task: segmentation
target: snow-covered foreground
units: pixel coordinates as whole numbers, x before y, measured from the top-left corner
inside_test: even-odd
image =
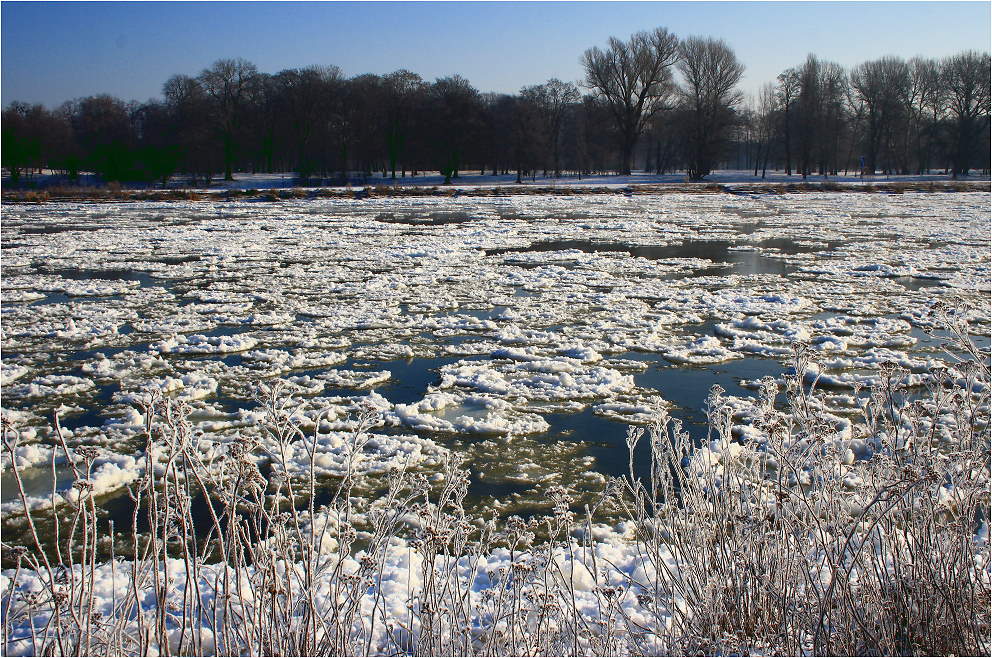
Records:
[[[275,205],[242,202],[7,205],[3,227],[3,406],[23,435],[17,454],[22,468],[49,462],[52,412],[58,409],[70,443],[100,448],[93,482],[99,493],[119,492],[140,473],[141,399],[154,389],[191,402],[195,426],[220,443],[255,431],[262,416],[251,392],[259,382],[282,379],[299,404],[294,413],[321,428],[324,443],[318,475],[343,471],[341,445],[354,423],[348,417],[363,403],[381,412],[382,424],[362,466],[374,474],[402,464],[432,470],[451,449],[478,464],[472,495],[497,508],[546,499],[541,491],[555,484],[595,489],[628,469],[622,447],[625,423],[646,423],[658,408],[675,405],[699,428],[701,402],[713,382],[741,395],[763,375],[782,377],[794,342],[809,342],[818,355],[815,377],[835,390],[829,402],[840,423],[858,408],[856,389],[876,381],[879,363],[897,362],[919,380],[926,367],[948,360],[924,330],[932,301],[973,302],[972,331],[989,336],[989,194],[974,194],[698,196],[305,201]],[[46,485],[31,492],[38,507],[51,498]],[[16,503],[5,473],[3,510]]]
[[[284,654],[841,653],[987,653],[988,619],[974,615],[988,600],[988,355],[958,364],[967,344],[943,352],[941,317],[988,349],[990,272],[989,194],[584,197],[196,203],[62,204],[4,207],[3,248],[4,563],[4,632],[7,653],[203,653]],[[40,519],[53,510],[69,523],[58,539],[25,524],[24,506]],[[145,504],[118,513],[129,491]],[[123,534],[105,536],[107,512]],[[538,512],[529,523],[506,513]],[[628,424],[650,426],[644,438]]]

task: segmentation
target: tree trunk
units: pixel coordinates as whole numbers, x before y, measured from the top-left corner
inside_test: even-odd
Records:
[[[233,169],[234,149],[233,138],[229,135],[224,135],[224,181],[233,181]]]
[[[630,176],[631,172],[632,145],[629,140],[630,139],[625,138],[622,146],[620,175]]]
[[[789,125],[789,117],[787,111],[785,119],[785,125],[784,136],[785,144],[786,170],[785,172],[787,176],[791,176],[792,172],[791,147],[791,131]]]

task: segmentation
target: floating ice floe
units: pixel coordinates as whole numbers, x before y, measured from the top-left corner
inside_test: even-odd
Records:
[[[315,352],[297,349],[291,351],[275,349],[264,349],[246,352],[242,355],[243,359],[251,364],[257,364],[263,368],[267,376],[272,376],[294,370],[313,369],[336,365],[344,362],[347,358],[344,354],[336,352]]]
[[[43,293],[30,291],[16,290],[11,290],[5,289],[0,295],[0,299],[4,303],[28,302],[43,299],[47,296]]]
[[[78,394],[86,392],[94,388],[94,384],[92,380],[71,375],[59,375],[53,374],[36,378],[29,383],[13,385],[7,388],[5,394],[17,398],[40,398]]]
[[[550,426],[540,415],[519,411],[504,400],[484,395],[476,395],[454,392],[440,391],[429,394],[418,402],[410,404],[398,404],[386,418],[393,418],[412,429],[453,434],[457,433],[478,434],[534,434],[547,431]]]
[[[475,362],[461,361],[442,368],[439,390],[455,387],[472,389],[485,393],[524,399],[528,401],[547,402],[578,400],[608,396],[631,390],[634,385],[633,377],[606,367],[589,365],[580,360],[567,357],[548,358],[527,351],[502,349],[494,352],[492,356],[505,358],[510,360],[495,362]]]
[[[18,466],[24,493],[23,500],[19,490],[4,492],[4,502],[0,506],[0,510],[5,514],[24,512],[25,505],[31,511],[78,500],[81,495],[76,483],[85,483],[94,496],[102,496],[116,491],[136,480],[142,473],[141,464],[143,457],[139,455],[130,456],[113,453],[98,448],[96,456],[92,459],[88,471],[82,458],[73,455],[74,466],[69,465],[59,450],[25,446],[23,454],[18,456]],[[56,476],[53,481],[51,466],[41,464],[52,460],[52,450],[56,452]]]
[[[6,363],[0,363],[0,384],[6,385],[22,377],[30,372],[29,368],[22,365]]]
[[[267,440],[263,438],[263,445],[269,444],[267,448],[272,456],[270,460],[277,472],[288,469],[291,476],[301,476],[309,473],[312,450],[314,472],[317,477],[344,476],[350,468],[354,473],[365,475],[383,473],[391,469],[424,467],[438,464],[446,451],[432,441],[415,435],[389,435],[374,433],[364,433],[360,435],[345,431],[318,432],[314,440],[300,440],[293,442],[285,453]]]
[[[82,372],[97,379],[127,380],[144,379],[152,373],[169,367],[168,361],[152,353],[140,353],[129,350],[125,350],[109,357],[100,352],[94,353],[91,359],[80,366]]]
[[[209,354],[239,352],[248,350],[256,346],[258,342],[255,338],[248,336],[216,336],[210,337],[200,334],[188,336],[174,335],[167,339],[150,344],[149,348],[160,353],[179,354]]]

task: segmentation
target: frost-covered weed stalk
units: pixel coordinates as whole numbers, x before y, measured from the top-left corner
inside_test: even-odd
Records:
[[[817,388],[802,384],[811,353],[795,348],[795,378],[786,386],[784,411],[776,408],[777,385],[766,380],[754,404],[728,397],[716,386],[706,402],[711,434],[703,446],[694,445],[678,421],[662,413],[649,427],[629,430],[630,476],[611,481],[596,505],[577,514],[565,489],[550,490],[551,514],[526,521],[469,518],[464,508],[469,474],[451,460],[438,483],[404,468],[388,474],[374,503],[356,496],[367,430],[375,421],[375,411],[363,412],[349,447],[347,471],[327,504],[319,506],[314,463],[319,451],[318,428],[304,433],[289,398],[276,386],[261,389],[271,441],[212,442],[194,431],[182,404],[160,397],[148,401],[144,477],[130,490],[136,506],[122,559],[118,542],[98,534],[96,503],[88,481],[93,455],[58,442],[77,478],[68,505],[51,505],[57,534],[46,549],[21,488],[34,546],[3,546],[17,563],[2,576],[3,642],[7,654],[493,655],[782,653],[787,654],[987,654],[990,650],[989,357],[966,339],[963,326],[952,324],[970,358],[954,367],[931,370],[923,392],[904,389],[905,372],[885,366],[878,386],[862,397],[863,419],[849,433],[826,412]],[[310,457],[309,477],[292,480],[287,455],[303,446]],[[647,440],[652,468],[647,482],[634,476],[635,446]],[[265,476],[250,455],[267,447],[272,472]],[[605,512],[627,520],[612,529],[593,522]],[[17,434],[5,423],[4,444],[13,454]],[[10,460],[19,487],[17,459]]]

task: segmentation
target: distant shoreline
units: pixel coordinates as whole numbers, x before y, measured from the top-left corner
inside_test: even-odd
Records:
[[[710,182],[688,183],[636,183],[624,185],[480,185],[468,187],[371,185],[362,187],[335,187],[266,189],[183,190],[177,189],[139,190],[68,186],[43,189],[16,189],[2,192],[2,201],[6,203],[183,201],[240,201],[273,202],[314,199],[353,199],[419,197],[444,197],[553,196],[693,194],[720,194],[743,195],[838,192],[883,193],[896,194],[907,193],[991,192],[992,182],[981,181],[815,182],[797,182],[787,183],[750,183],[728,184]]]

